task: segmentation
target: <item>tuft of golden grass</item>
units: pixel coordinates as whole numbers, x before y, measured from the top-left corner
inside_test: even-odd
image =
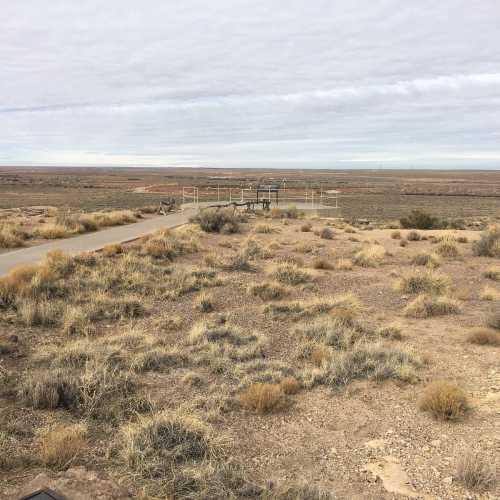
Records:
[[[373,244],[357,252],[354,256],[353,260],[355,264],[364,267],[376,267],[380,265],[384,258],[386,254],[386,249],[382,246],[377,244]]]
[[[487,319],[487,326],[488,326],[497,330],[500,330],[500,310],[492,313]]]
[[[212,296],[208,294],[204,291],[198,298],[197,303],[198,309],[202,312],[206,313],[213,312],[215,309],[215,302]]]
[[[313,278],[310,273],[298,267],[297,265],[289,263],[278,263],[272,268],[270,272],[270,276],[275,280],[281,283],[288,285],[296,285],[308,282]]]
[[[411,272],[405,274],[396,284],[396,289],[404,293],[419,294],[419,293],[442,294],[447,290],[450,284],[450,278],[446,275],[433,271],[412,270]]]
[[[311,350],[310,358],[313,364],[320,367],[326,363],[330,362],[332,358],[332,354],[329,348],[322,344],[318,344],[312,348],[312,352]]]
[[[489,301],[493,301],[500,300],[500,291],[499,291],[495,288],[489,285],[485,285],[487,286],[484,286],[480,293],[480,299],[482,300]]]
[[[431,413],[436,418],[442,420],[456,420],[463,416],[469,407],[468,399],[466,394],[461,388],[456,385],[446,381],[436,381],[431,383],[425,388],[420,397],[418,403],[419,408],[423,411]]]
[[[248,293],[259,298],[264,301],[281,299],[290,293],[289,289],[277,282],[263,282],[259,283],[254,283],[248,286]]]
[[[499,332],[485,328],[476,328],[469,333],[467,337],[467,341],[474,344],[481,345],[489,345],[496,346],[500,345],[500,332]]]
[[[114,244],[110,244],[105,246],[102,250],[103,254],[107,257],[109,257],[121,254],[125,251],[122,245],[118,243]]]
[[[259,223],[261,224],[257,224],[254,229],[255,233],[268,234],[275,232],[275,229],[271,225],[263,223]]]
[[[439,258],[436,254],[423,252],[414,256],[412,260],[412,264],[421,266],[425,266],[429,268],[436,268],[440,266],[441,262]]]
[[[422,294],[418,296],[405,307],[404,314],[406,317],[421,318],[419,319],[438,316],[442,316],[452,314],[459,314],[461,311],[459,304],[456,300],[443,296],[437,296]]]
[[[454,240],[448,237],[443,239],[436,247],[436,253],[442,257],[449,258],[455,258],[459,256],[458,248]]]
[[[162,412],[146,417],[142,417],[137,420],[122,427],[120,433],[120,456],[128,467],[143,477],[156,479],[167,478],[172,474],[172,467],[177,464],[188,463],[198,464],[204,461],[217,458],[221,451],[221,447],[210,428],[194,417],[187,415],[166,412]]]
[[[465,485],[468,489],[477,490],[486,490],[492,487],[497,482],[497,476],[495,466],[486,460],[481,452],[476,452],[470,449],[463,453],[461,453],[456,465],[456,478]]]
[[[323,270],[330,270],[334,269],[334,266],[328,259],[319,257],[319,258],[314,259],[312,266],[314,269]]]
[[[24,242],[28,237],[28,233],[22,229],[20,225],[8,224],[2,224],[0,227],[0,248],[15,248],[24,246]]]
[[[419,241],[422,239],[421,234],[416,231],[409,231],[406,236],[406,240],[409,241]]]
[[[35,234],[41,238],[48,239],[57,239],[66,238],[70,236],[75,233],[70,230],[64,225],[55,223],[47,223],[37,228]]]
[[[500,266],[492,266],[483,273],[484,277],[494,281],[500,281]]]
[[[279,384],[263,383],[253,383],[244,392],[240,394],[240,401],[243,406],[263,414],[276,409],[283,405],[285,395],[282,386]]]
[[[312,222],[306,222],[300,226],[302,227],[300,228],[302,232],[311,232],[313,227],[311,223]]]
[[[284,394],[288,395],[292,395],[298,393],[300,389],[300,384],[295,377],[287,377],[280,382],[280,386]]]
[[[86,436],[87,432],[85,426],[81,425],[63,426],[59,426],[45,433],[41,436],[39,448],[39,457],[41,462],[46,466],[58,469],[67,469],[87,447]]]
[[[353,263],[351,259],[345,258],[340,258],[336,260],[335,265],[335,269],[338,270],[344,271],[353,269]]]

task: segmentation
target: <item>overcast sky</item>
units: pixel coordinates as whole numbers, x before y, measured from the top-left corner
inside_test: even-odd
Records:
[[[17,0],[2,2],[0,40],[0,165],[103,165],[340,168],[419,167],[454,168],[500,168],[500,0],[211,0]]]

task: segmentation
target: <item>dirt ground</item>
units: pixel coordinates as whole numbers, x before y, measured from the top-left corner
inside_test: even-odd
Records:
[[[217,186],[236,189],[254,187],[259,183],[277,183],[288,190],[302,192],[307,188],[317,192],[336,189],[341,191],[342,216],[352,219],[367,218],[374,220],[398,219],[412,208],[426,209],[439,216],[461,218],[500,217],[500,172],[495,171],[343,170],[209,169],[181,168],[159,168],[155,169],[133,168],[41,168],[0,167],[0,208],[7,208],[36,205],[49,205],[90,211],[108,209],[138,208],[149,204],[157,205],[159,200],[167,196],[182,198],[182,186],[197,186],[206,196],[210,192],[214,193]]]
[[[300,230],[303,220],[263,220],[259,216],[242,225],[244,233],[235,235],[205,234],[200,236],[201,251],[176,258],[174,266],[206,268],[205,256],[213,254],[222,259],[235,255],[249,236],[265,247],[273,247],[272,256],[257,261],[252,272],[217,270],[223,285],[209,289],[215,312],[203,313],[194,304],[200,292],[187,293],[173,301],[155,301],[148,315],[140,320],[124,320],[102,325],[99,336],[111,335],[137,324],[156,335],[155,322],[160,316],[180,318],[180,327],[160,334],[173,346],[181,345],[194,323],[225,313],[228,322],[246,332],[258,331],[268,338],[264,359],[285,363],[295,372],[305,364],[295,358],[299,342],[295,330],[299,320],[291,315],[281,315],[278,319],[264,312],[265,302],[248,294],[247,285],[266,281],[270,267],[281,258],[292,256],[303,260],[303,267],[313,274],[310,283],[293,287],[285,302],[327,297],[347,292],[353,292],[364,306],[359,320],[373,328],[396,324],[402,331],[402,340],[387,340],[388,344],[411,349],[425,360],[413,382],[356,380],[343,387],[336,388],[320,385],[291,396],[285,409],[261,415],[237,405],[209,419],[216,431],[225,437],[231,453],[254,483],[306,482],[335,493],[338,499],[394,499],[398,498],[451,499],[500,499],[500,483],[488,491],[479,492],[467,489],[455,476],[455,464],[467,449],[479,450],[486,461],[500,466],[500,347],[472,345],[465,340],[471,329],[484,325],[486,316],[500,309],[500,301],[480,300],[480,291],[492,282],[481,274],[499,260],[472,255],[472,242],[480,237],[479,231],[419,231],[428,238],[400,247],[400,240],[391,238],[392,230],[356,228],[355,232],[345,232],[345,226],[334,220],[312,220],[313,230],[330,225],[335,234],[331,240]],[[459,301],[461,314],[423,319],[406,318],[401,311],[413,297],[396,290],[393,284],[412,267],[410,261],[417,253],[434,251],[436,244],[428,236],[444,234],[466,237],[467,243],[456,243],[460,254],[455,258],[443,258],[439,271],[449,276],[452,282],[450,294]],[[205,367],[195,367],[196,372],[208,382],[200,387],[187,385],[182,381],[188,369],[177,368],[143,373],[142,380],[147,391],[162,408],[175,409],[216,394],[232,384]],[[68,342],[57,329],[20,326],[13,317],[0,311],[0,340],[7,343],[12,335],[19,337],[14,351],[0,356],[2,369],[19,374],[31,364],[33,357],[45,347]],[[454,382],[465,390],[471,402],[471,409],[457,421],[440,421],[419,410],[417,401],[427,382],[444,379]],[[61,421],[75,421],[65,410],[34,410],[22,406],[9,391],[2,395],[0,419],[21,418],[27,428],[25,437],[19,438],[25,447],[36,454],[36,435],[40,430]],[[109,456],[107,450],[112,438],[110,428],[93,423],[88,447],[77,464],[105,471],[118,482],[137,494],[135,480]],[[355,252],[376,242],[388,252],[379,266],[364,268],[355,265],[352,270],[330,270],[312,269],[313,261],[320,256],[333,263],[339,258],[351,258]],[[7,491],[20,481],[25,482],[47,468],[35,464],[29,467],[0,472],[0,491]],[[254,232],[257,224],[271,225],[272,232],[264,234]],[[111,263],[120,256],[109,257]],[[409,232],[401,229],[403,237]]]

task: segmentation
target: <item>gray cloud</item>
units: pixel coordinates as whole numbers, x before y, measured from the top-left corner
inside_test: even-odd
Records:
[[[209,4],[196,0],[177,2],[117,0],[83,2],[19,0],[3,7],[3,29],[0,33],[0,164],[109,165],[168,165],[280,167],[337,167],[398,166],[495,168],[500,166],[500,5],[497,0],[454,0],[409,2],[360,0],[316,1],[217,0]]]

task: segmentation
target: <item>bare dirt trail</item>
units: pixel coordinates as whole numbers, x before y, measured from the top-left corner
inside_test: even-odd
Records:
[[[129,225],[119,226],[93,233],[89,233],[66,239],[56,240],[40,245],[8,252],[0,255],[0,276],[5,275],[17,266],[37,263],[49,252],[53,250],[61,250],[68,253],[76,253],[99,250],[107,245],[121,243],[139,238],[161,228],[172,228],[187,223],[190,217],[196,212],[193,208],[163,216],[156,217]]]

